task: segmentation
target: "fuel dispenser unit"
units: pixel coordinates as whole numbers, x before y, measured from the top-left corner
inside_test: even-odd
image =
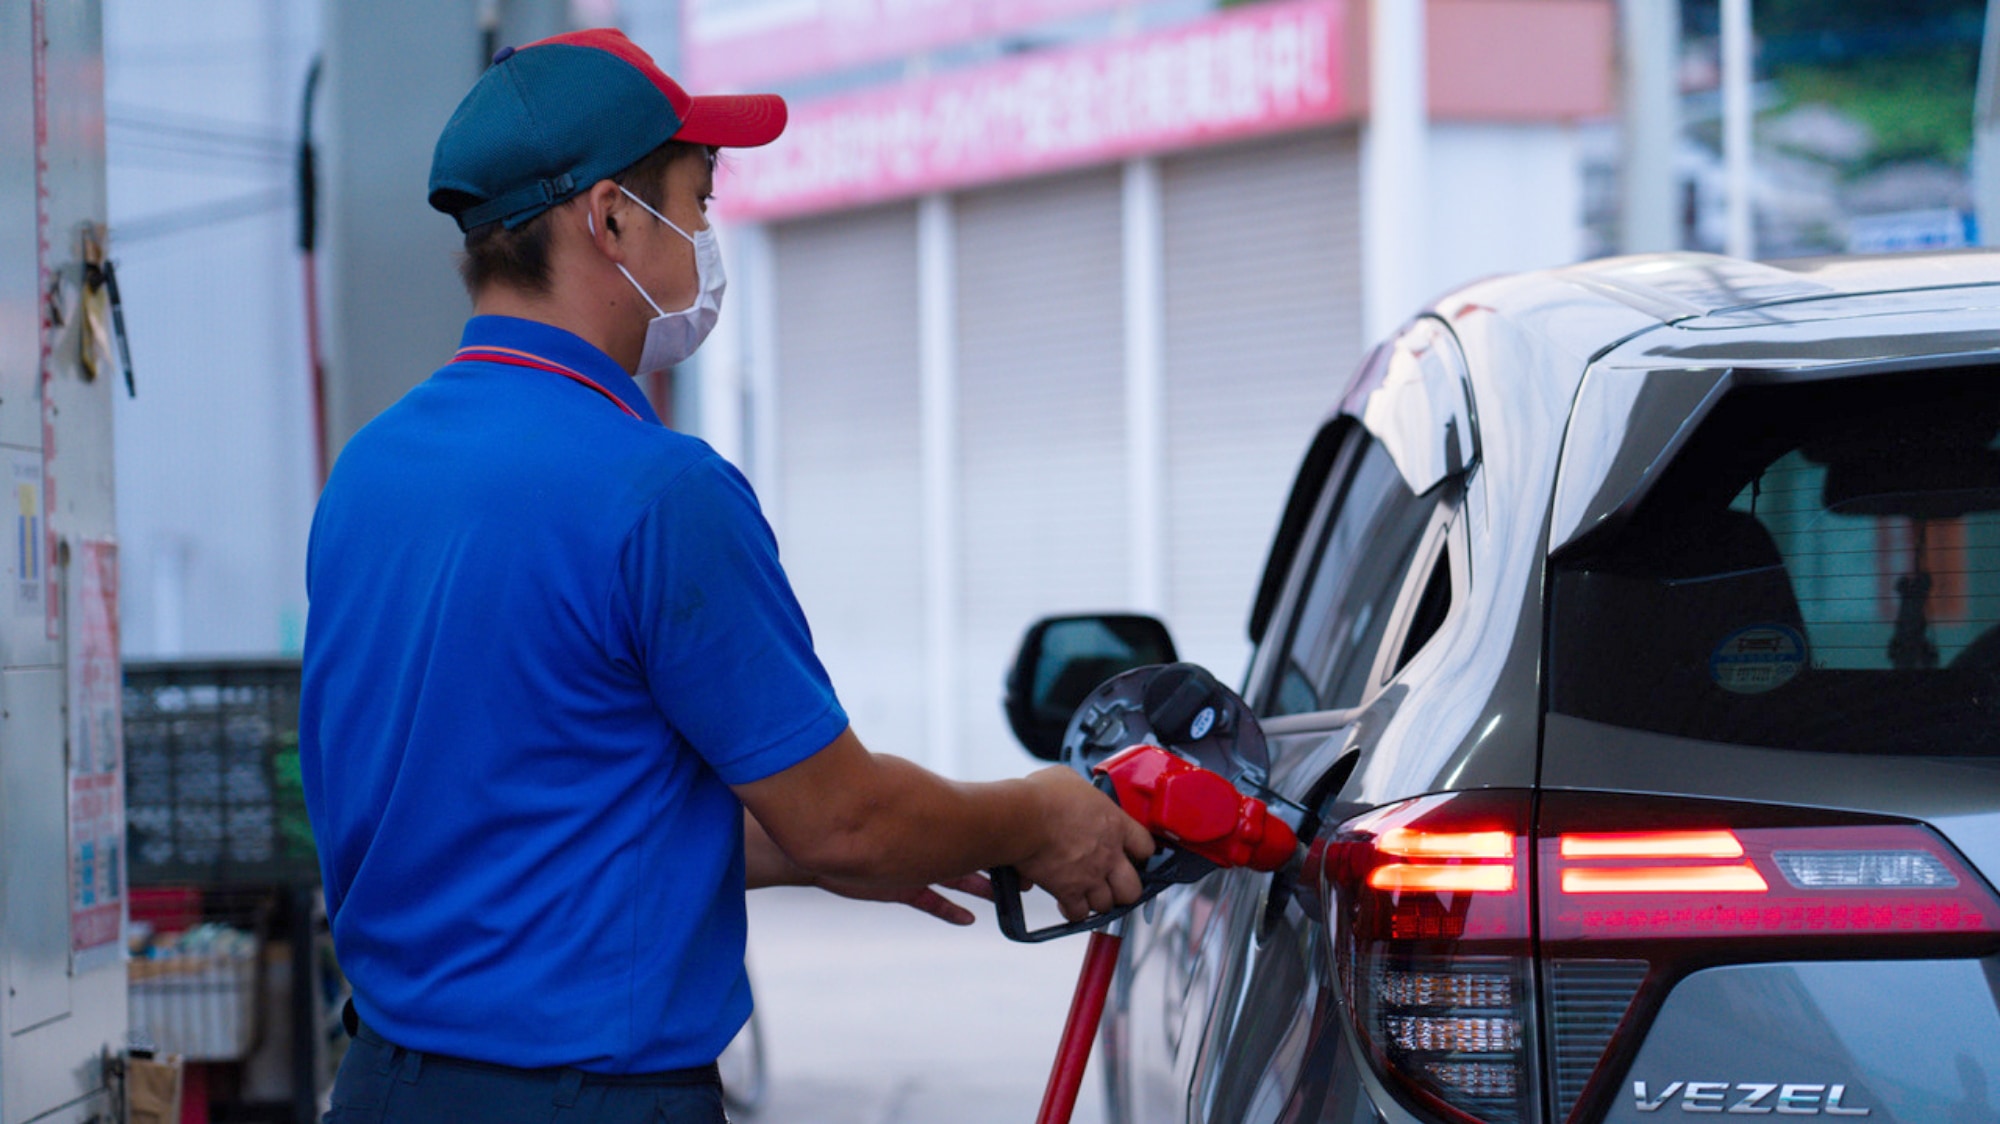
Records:
[[[20,0],[0,6],[0,297],[0,472],[6,473],[8,531],[0,574],[0,1124],[82,1124],[117,1120],[127,1013],[124,797],[112,473],[112,399],[128,375],[106,217],[102,27],[99,0]]]

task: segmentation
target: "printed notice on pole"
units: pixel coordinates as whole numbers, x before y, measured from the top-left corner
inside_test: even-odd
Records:
[[[11,484],[14,492],[16,523],[12,540],[13,561],[10,602],[15,617],[38,619],[43,616],[43,481],[42,458],[40,452],[15,450],[10,455]]]
[[[87,539],[76,544],[68,582],[70,631],[67,666],[69,724],[70,838],[72,948],[81,966],[87,952],[114,956],[120,953],[125,879],[122,768],[121,674],[117,619],[117,554],[115,542]]]

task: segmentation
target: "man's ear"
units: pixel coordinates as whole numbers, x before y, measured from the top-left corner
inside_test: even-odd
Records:
[[[576,200],[585,212],[583,218],[585,232],[597,250],[610,260],[621,264],[626,260],[622,244],[622,230],[629,217],[624,197],[614,182],[602,179],[581,195]]]

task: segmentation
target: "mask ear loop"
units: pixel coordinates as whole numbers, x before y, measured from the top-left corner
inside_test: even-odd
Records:
[[[697,243],[693,235],[683,230],[677,225],[622,185],[616,185],[622,193],[663,224],[674,231],[692,244]]]
[[[668,315],[636,281],[622,263],[614,262],[614,266],[626,279],[652,309],[656,318]],[[594,241],[596,235],[593,213],[587,210],[586,215],[587,226]]]

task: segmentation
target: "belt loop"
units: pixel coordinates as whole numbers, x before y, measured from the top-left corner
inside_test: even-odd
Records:
[[[581,1070],[574,1068],[566,1068],[562,1073],[558,1083],[554,1104],[560,1108],[569,1108],[574,1106],[579,1096],[585,1081],[585,1075]]]
[[[404,1084],[415,1085],[420,1079],[423,1062],[423,1056],[421,1052],[413,1050],[403,1050],[399,1077]]]

